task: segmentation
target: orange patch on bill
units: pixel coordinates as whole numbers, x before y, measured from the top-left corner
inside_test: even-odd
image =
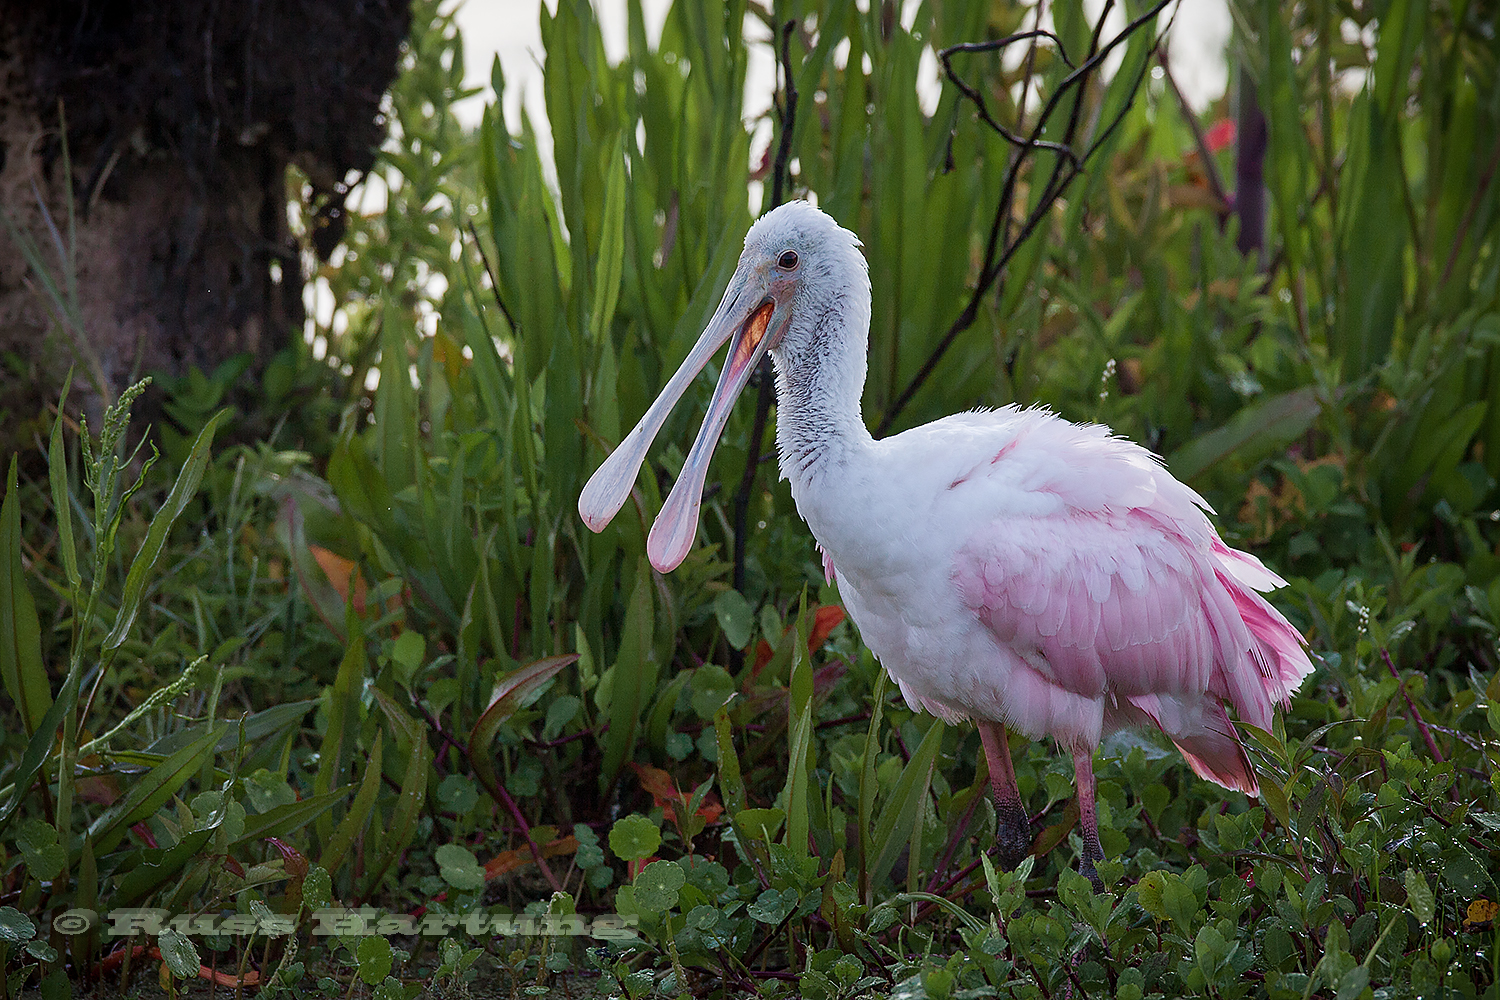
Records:
[[[735,345],[734,356],[730,359],[732,366],[738,368],[748,364],[756,348],[765,336],[774,307],[773,303],[768,302],[760,307],[751,315]]]

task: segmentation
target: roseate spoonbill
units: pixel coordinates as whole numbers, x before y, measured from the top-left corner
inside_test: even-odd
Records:
[[[1299,634],[1258,592],[1285,585],[1255,557],[1226,546],[1207,519],[1208,504],[1144,449],[1101,426],[1072,424],[1044,410],[1009,407],[950,416],[881,440],[874,440],[860,416],[872,295],[859,239],[808,202],[790,202],[768,213],[751,226],[735,273],[704,334],[639,423],[595,473],[579,497],[580,516],[591,529],[601,531],[626,500],[651,441],[693,378],[727,339],[733,341],[701,430],[648,538],[648,558],[663,573],[679,566],[693,544],[709,459],[734,401],[767,350],[775,361],[779,467],[862,636],[911,704],[951,722],[970,717],[978,726],[996,799],[998,858],[1014,868],[1033,844],[1010,758],[1007,729],[1054,740],[1073,755],[1083,847],[1079,870],[1102,892],[1092,758],[1104,734],[1127,726],[1156,725],[1173,741],[1198,776],[1256,795],[1257,778],[1224,708],[1231,705],[1244,722],[1269,729],[1275,702],[1285,703],[1312,667]]]

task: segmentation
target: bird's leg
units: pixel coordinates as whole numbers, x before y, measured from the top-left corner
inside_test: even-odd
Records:
[[[1080,873],[1090,880],[1096,893],[1103,894],[1106,889],[1095,868],[1094,862],[1104,858],[1097,827],[1095,778],[1092,769],[1093,747],[1075,746],[1073,752],[1082,842],[1083,847],[1079,867]]]
[[[1010,754],[1005,726],[1001,723],[979,720],[977,725],[988,762],[995,803],[997,823],[996,837],[999,859],[1003,868],[1013,871],[1031,851],[1032,843],[1029,818],[1021,801]]]

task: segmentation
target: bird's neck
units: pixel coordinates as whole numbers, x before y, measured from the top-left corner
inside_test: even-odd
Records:
[[[797,487],[813,485],[829,472],[842,466],[853,454],[874,441],[862,419],[861,399],[866,373],[866,342],[868,334],[868,305],[862,310],[838,299],[809,320],[817,329],[816,335],[796,338],[796,342],[805,346],[800,350],[785,346],[772,353],[776,365],[777,437],[782,476]]]

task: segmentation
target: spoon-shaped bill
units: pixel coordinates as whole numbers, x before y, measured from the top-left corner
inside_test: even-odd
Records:
[[[581,519],[593,532],[600,532],[608,525],[627,499],[649,448],[672,410],[694,379],[721,346],[736,330],[731,316],[740,297],[740,278],[738,273],[704,332],[660,394],[633,429],[592,475],[579,496],[578,509]]]
[[[680,474],[649,535],[647,546],[648,557],[655,568],[664,573],[676,568],[688,555],[696,534],[703,491],[710,460],[734,403],[770,345],[767,334],[775,304],[767,300],[756,309],[736,335],[704,421]]]

